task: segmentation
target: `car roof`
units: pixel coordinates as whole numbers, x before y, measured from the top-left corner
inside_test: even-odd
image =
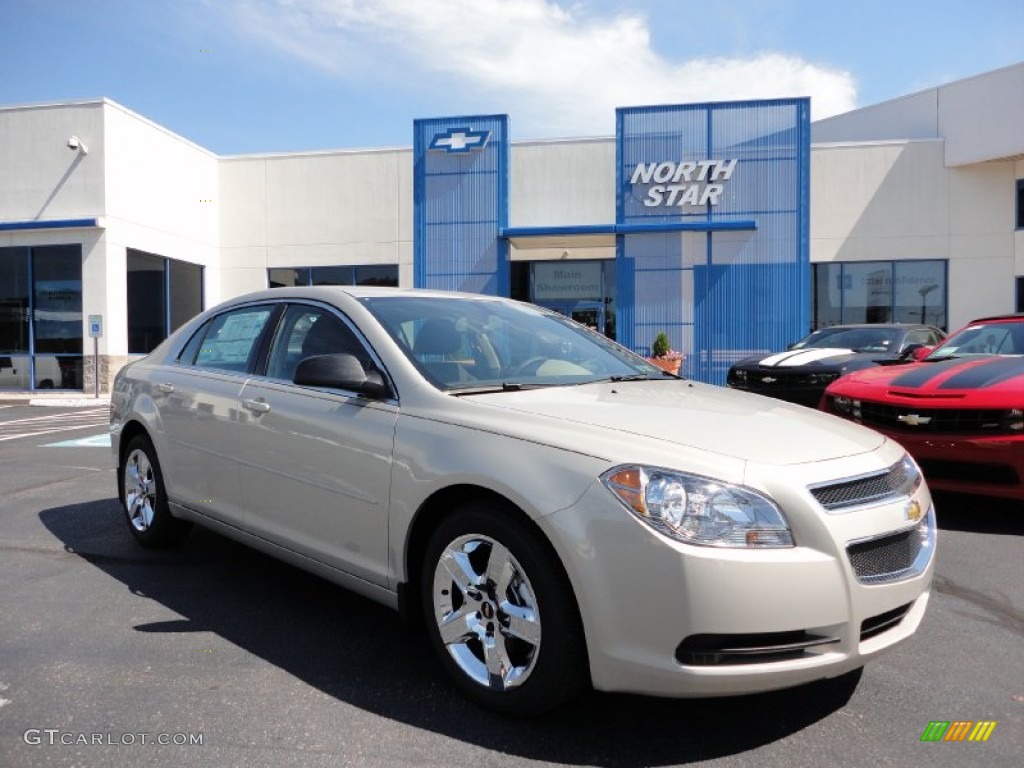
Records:
[[[220,305],[245,303],[270,299],[301,298],[328,301],[334,300],[343,295],[356,299],[380,297],[418,297],[455,298],[485,301],[514,301],[507,298],[488,295],[427,289],[369,286],[332,286],[289,286],[270,288],[233,297],[224,301]]]
[[[984,317],[973,320],[968,323],[968,325],[972,325],[978,323],[1001,321],[1010,321],[1019,322],[1024,321],[1024,313],[1009,313],[1007,314]]]
[[[877,328],[900,329],[937,329],[936,326],[916,323],[862,323],[858,324],[842,324],[827,326],[816,329],[816,331],[853,329],[873,329]]]

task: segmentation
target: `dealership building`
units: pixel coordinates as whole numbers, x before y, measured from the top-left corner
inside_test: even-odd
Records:
[[[614,137],[515,141],[507,115],[463,115],[415,120],[409,147],[219,156],[108,99],[0,107],[0,391],[92,390],[94,349],[103,391],[120,365],[147,352],[195,313],[226,298],[270,286],[359,284],[438,288],[508,296],[552,307],[644,354],[660,330],[686,355],[685,375],[721,383],[730,362],[757,351],[778,350],[817,327],[848,322],[924,322],[952,330],[976,317],[1023,309],[1024,287],[1024,63],[811,123],[808,98],[619,108]]]

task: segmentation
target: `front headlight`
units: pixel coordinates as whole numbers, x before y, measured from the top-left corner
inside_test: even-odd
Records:
[[[835,413],[848,419],[859,421],[861,418],[861,401],[859,400],[839,395],[830,396],[832,408]]]
[[[769,499],[751,490],[700,476],[653,467],[628,465],[614,468],[601,476],[602,483],[638,518],[660,532],[682,542],[707,546],[743,548],[774,548],[794,546],[791,529],[780,509]]]

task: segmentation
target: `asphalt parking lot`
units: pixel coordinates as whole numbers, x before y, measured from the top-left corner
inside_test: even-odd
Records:
[[[475,709],[448,688],[422,634],[405,630],[396,613],[200,529],[182,548],[167,553],[142,550],[130,539],[115,498],[114,460],[104,442],[106,408],[59,409],[9,405],[0,408],[0,766],[501,766],[665,766],[694,764],[740,766],[1019,766],[1024,752],[1024,507],[967,497],[938,499],[940,533],[936,583],[926,620],[915,639],[853,675],[792,690],[750,697],[683,701],[592,693],[537,721],[506,720]],[[996,721],[988,742],[921,742],[921,735],[931,721]]]

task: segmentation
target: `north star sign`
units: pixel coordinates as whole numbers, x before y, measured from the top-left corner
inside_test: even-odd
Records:
[[[646,207],[695,205],[700,206],[715,206],[719,204],[726,182],[731,178],[737,163],[737,159],[725,160],[710,160],[650,163],[638,163],[632,174],[630,185],[648,185],[643,203]]]

